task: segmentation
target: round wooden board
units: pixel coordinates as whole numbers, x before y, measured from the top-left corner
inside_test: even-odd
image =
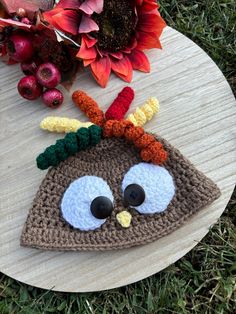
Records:
[[[0,97],[1,101],[0,116],[0,174],[0,189],[1,193],[0,212],[0,270],[11,277],[31,285],[43,288],[71,292],[99,291],[130,284],[158,272],[183,256],[189,251],[205,236],[209,229],[217,220],[224,210],[233,190],[235,181],[236,157],[236,145],[235,141],[236,127],[236,116],[235,100],[227,82],[215,64],[197,45],[181,34],[170,28],[166,28],[162,40],[164,49],[160,51],[152,51],[148,53],[152,66],[152,74],[135,73],[131,85],[136,91],[136,97],[131,110],[141,104],[150,96],[157,96],[161,104],[161,112],[153,121],[146,125],[146,129],[158,133],[172,143],[202,171],[218,184],[222,192],[221,198],[197,214],[184,226],[175,232],[151,244],[131,249],[98,253],[84,252],[48,252],[20,247],[19,240],[21,232],[34,196],[42,180],[46,173],[38,170],[35,165],[35,158],[47,146],[53,144],[60,135],[49,134],[40,130],[38,126],[42,118],[53,114],[87,120],[72,104],[70,95],[66,94],[65,106],[56,111],[51,111],[44,107],[40,101],[31,103],[21,99],[16,90],[16,85],[21,75],[17,67],[10,67],[2,64],[0,70]],[[88,72],[81,73],[71,92],[79,88],[86,91],[97,100],[105,110],[117,94],[126,84],[113,75],[106,90],[98,87]]]

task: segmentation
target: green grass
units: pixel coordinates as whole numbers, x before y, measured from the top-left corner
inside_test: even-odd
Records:
[[[81,314],[144,313],[154,314],[179,313],[210,313],[215,314],[236,313],[236,192],[235,192],[225,212],[220,220],[203,240],[188,254],[176,263],[159,273],[138,283],[122,288],[100,293],[74,294],[65,294],[33,288],[11,279],[4,275],[0,275],[0,313],[44,314],[51,313]],[[210,0],[193,1],[187,0],[162,0],[162,13],[170,25],[194,40],[210,55],[222,70],[232,87],[236,93],[236,4],[235,0],[214,1]]]
[[[169,25],[181,32],[190,38],[205,50],[217,64],[221,69],[231,85],[235,93],[236,88],[236,1],[232,0],[224,0],[220,1],[210,0],[205,1],[203,0],[198,1],[184,0],[167,0],[169,1],[162,0],[160,2],[162,6],[161,12],[167,21]]]

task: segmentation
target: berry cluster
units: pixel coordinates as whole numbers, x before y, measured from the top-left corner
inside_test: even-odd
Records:
[[[61,74],[57,66],[49,62],[40,64],[41,62],[34,58],[34,48],[30,36],[25,34],[19,33],[15,33],[9,37],[7,47],[7,51],[12,60],[16,62],[21,63],[21,68],[23,72],[26,76],[21,79],[18,84],[18,90],[20,95],[24,98],[28,100],[35,100],[42,96],[42,99],[45,105],[52,108],[58,108],[63,102],[64,98],[62,92],[56,88],[61,81]]]

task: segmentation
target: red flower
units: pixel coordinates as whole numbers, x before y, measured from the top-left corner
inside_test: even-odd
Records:
[[[149,60],[142,50],[156,48],[161,49],[161,44],[159,39],[166,24],[158,11],[159,7],[155,0],[137,0],[133,1],[122,0],[118,1],[114,0],[104,0],[104,9],[102,13],[93,15],[94,20],[96,21],[99,27],[99,31],[91,34],[82,34],[81,47],[76,57],[83,59],[84,66],[90,66],[93,75],[96,80],[102,87],[106,87],[111,71],[112,71],[123,80],[127,82],[131,82],[132,78],[133,69],[145,72],[150,72],[150,67]]]
[[[65,33],[72,35],[77,35],[80,33],[88,33],[92,31],[98,31],[98,26],[93,20],[93,19],[89,16],[95,12],[97,13],[101,13],[103,6],[103,0],[88,0],[84,1],[80,0],[61,0],[55,7],[53,10],[45,12],[42,17],[51,25],[57,29]]]

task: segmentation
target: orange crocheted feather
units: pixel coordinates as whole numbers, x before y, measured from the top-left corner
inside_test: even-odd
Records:
[[[95,100],[94,100],[83,91],[77,91],[73,93],[72,98],[76,106],[80,108],[80,110],[84,112],[90,120],[90,121],[99,126],[103,128],[103,137],[116,137],[118,138],[123,137],[132,142],[140,151],[141,158],[145,161],[150,162],[154,164],[161,164],[165,162],[167,158],[167,153],[164,149],[162,144],[156,140],[153,136],[145,132],[142,127],[136,126],[131,122],[127,120],[106,120],[105,116],[103,112],[99,107]]]

